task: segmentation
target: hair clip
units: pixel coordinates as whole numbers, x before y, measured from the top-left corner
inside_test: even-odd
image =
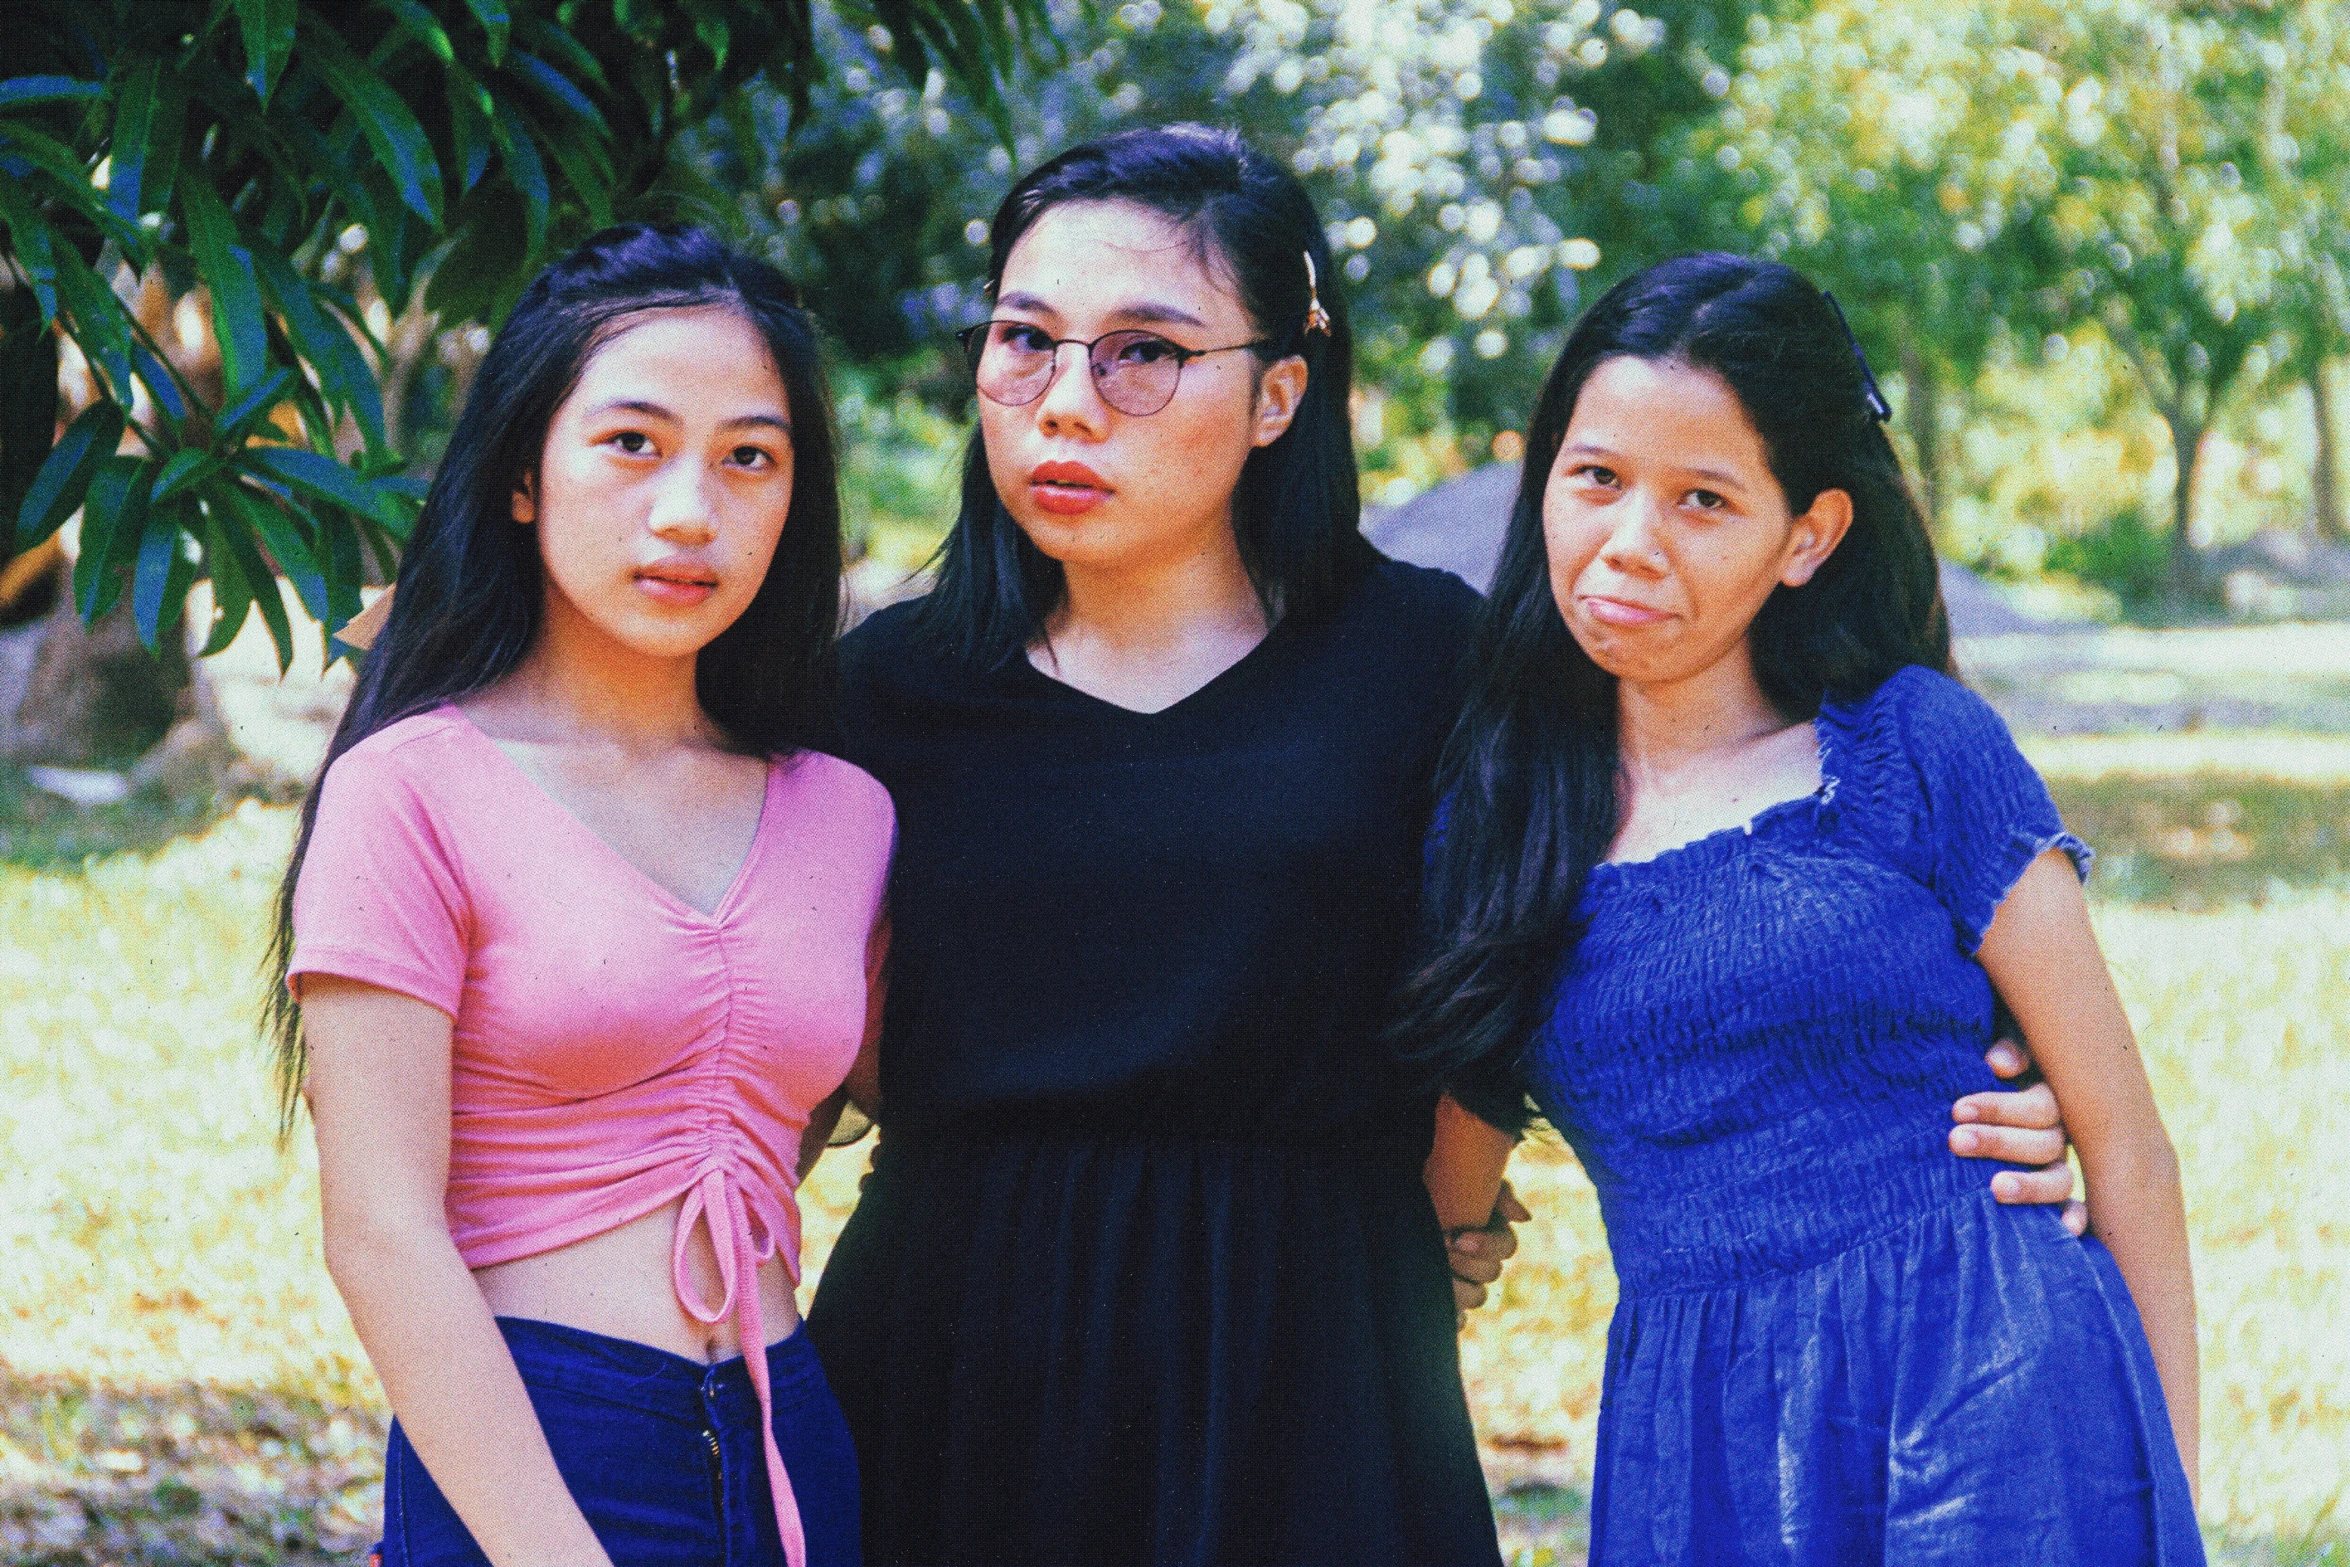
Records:
[[[1309,250],[1303,253],[1309,282],[1309,303],[1301,331],[1308,334],[1318,331],[1327,338],[1333,334],[1333,326],[1331,318],[1319,299],[1317,271]]]
[[[1857,337],[1832,293],[1823,290],[1823,295],[1848,340],[1862,377],[1865,403],[1873,417],[1881,423],[1889,420],[1893,411],[1878,385]]]

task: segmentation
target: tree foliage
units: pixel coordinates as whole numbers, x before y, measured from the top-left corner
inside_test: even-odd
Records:
[[[0,83],[0,214],[9,280],[0,315],[0,560],[39,543],[81,513],[73,595],[90,619],[127,597],[149,647],[174,630],[196,579],[212,581],[215,650],[258,611],[287,660],[294,644],[272,577],[281,571],[330,631],[356,611],[366,555],[392,560],[421,492],[387,438],[377,379],[382,349],[352,294],[330,280],[329,255],[357,254],[394,313],[422,286],[424,303],[447,318],[496,320],[537,264],[583,231],[639,209],[665,177],[671,140],[758,75],[790,106],[804,106],[824,75],[808,0],[373,0],[30,0],[11,8],[10,76]],[[921,73],[933,58],[957,75],[983,112],[1003,113],[996,83],[1039,16],[1032,0],[862,0],[840,11]],[[201,289],[220,354],[215,385],[185,373],[130,302],[140,280],[160,277],[174,295]],[[58,338],[87,364],[94,397],[55,438]]]

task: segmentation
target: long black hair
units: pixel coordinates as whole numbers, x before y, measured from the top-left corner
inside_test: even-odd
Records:
[[[987,294],[994,298],[1013,247],[1047,210],[1068,202],[1125,202],[1158,213],[1187,235],[1204,264],[1226,276],[1266,345],[1256,350],[1260,363],[1302,355],[1309,383],[1290,424],[1279,438],[1249,454],[1238,481],[1233,509],[1238,548],[1269,620],[1311,613],[1328,603],[1374,553],[1359,531],[1359,493],[1348,412],[1352,375],[1352,334],[1322,224],[1304,188],[1288,170],[1229,130],[1180,124],[1125,131],[1066,151],[1016,181],[993,217]],[[1003,507],[976,432],[964,463],[959,516],[940,553],[937,582],[921,609],[923,627],[936,643],[990,666],[1018,656],[1035,638],[1065,592],[1062,567],[1033,544]],[[1309,333],[1309,255],[1329,331]]]
[[[1827,298],[1786,265],[1712,253],[1661,262],[1615,285],[1577,322],[1544,386],[1525,437],[1523,475],[1498,569],[1469,652],[1466,704],[1439,763],[1440,824],[1431,849],[1423,910],[1429,951],[1405,985],[1393,1038],[1405,1056],[1448,1080],[1457,1099],[1496,1125],[1516,1130],[1529,1116],[1518,1057],[1546,1014],[1582,885],[1619,830],[1617,684],[1571,636],[1553,597],[1542,522],[1544,491],[1584,383],[1600,364],[1619,355],[1704,370],[1729,385],[1758,434],[1791,515],[1800,515],[1828,488],[1849,493],[1855,514],[1847,537],[1805,585],[1776,587],[1748,631],[1756,678],[1790,723],[1813,717],[1826,697],[1862,697],[1904,665],[1949,668],[1949,634],[1930,537],[1879,419],[1857,351]]]
[[[763,338],[786,394],[794,472],[787,521],[760,589],[741,615],[697,655],[696,697],[732,745],[749,754],[796,752],[821,731],[830,703],[842,568],[836,456],[814,325],[788,278],[693,227],[627,225],[601,231],[532,280],[480,365],[400,564],[390,614],[363,665],[318,777],[352,746],[390,724],[491,685],[516,668],[539,633],[545,599],[537,531],[512,522],[511,499],[518,482],[539,465],[550,424],[596,350],[634,317],[656,309],[717,308],[734,311]],[[285,984],[293,944],[292,901],[315,821],[319,792],[315,782],[304,802],[299,836],[280,890],[267,962],[266,1027],[274,1040],[283,1130],[292,1126],[307,1062],[298,1005]]]

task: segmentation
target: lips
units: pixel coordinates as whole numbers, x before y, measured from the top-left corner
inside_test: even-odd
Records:
[[[1115,492],[1105,479],[1083,464],[1071,462],[1046,462],[1034,468],[1029,477],[1030,493],[1040,509],[1058,515],[1076,515],[1091,509]]]
[[[1664,611],[1626,601],[1598,595],[1585,595],[1581,601],[1585,611],[1592,619],[1609,626],[1623,628],[1647,627],[1669,618]]]
[[[660,561],[639,569],[633,577],[638,590],[656,602],[670,607],[690,607],[702,603],[714,592],[718,582],[716,574],[707,567],[684,561]]]

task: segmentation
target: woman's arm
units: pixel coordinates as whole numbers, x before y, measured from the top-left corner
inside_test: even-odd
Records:
[[[1500,1197],[1507,1163],[1518,1139],[1491,1126],[1446,1095],[1437,1105],[1433,1146],[1422,1172],[1442,1227],[1447,1233],[1484,1228],[1494,1216]]]
[[[1957,1155],[2039,1167],[2031,1170],[2002,1171],[1993,1178],[1992,1189],[1998,1202],[2016,1205],[2062,1205],[2060,1219],[2075,1236],[2085,1233],[2088,1220],[2087,1206],[2074,1199],[2075,1177],[2065,1155],[2069,1140],[2056,1096],[2044,1080],[2021,1088],[1985,1091],[1963,1097],[1954,1103],[1950,1146]],[[2002,1037],[1987,1052],[1986,1061],[1993,1074],[2005,1081],[2020,1078],[2036,1065],[2020,1044]],[[2020,1034],[2009,1019],[1999,1025]]]
[[[864,1032],[858,1054],[840,1088],[813,1109],[801,1141],[796,1179],[804,1182],[830,1143],[830,1139],[847,1107],[853,1105],[869,1121],[878,1118],[880,1100],[878,1066],[879,1043],[886,999],[886,961],[891,933],[886,909],[876,919],[869,933],[866,963],[868,988]],[[845,1140],[853,1143],[862,1132]]]
[[[2178,1162],[2157,1109],[2139,1050],[2090,923],[2083,891],[2066,854],[2052,849],[2029,868],[2002,903],[1978,954],[1998,991],[2032,1041],[2036,1057],[2066,1115],[2087,1181],[2090,1231],[2109,1248],[2131,1290],[2145,1327],[2191,1488],[2198,1478],[2199,1372],[2192,1277]]]
[[[312,973],[303,980],[303,1027],[311,1052],[306,1089],[319,1153],[325,1261],[394,1410],[418,1455],[488,1558],[503,1567],[540,1563],[608,1567],[609,1559],[562,1480],[517,1370],[488,1307],[449,1235],[444,1207],[450,1140],[451,1021],[425,1002],[354,981]]]

